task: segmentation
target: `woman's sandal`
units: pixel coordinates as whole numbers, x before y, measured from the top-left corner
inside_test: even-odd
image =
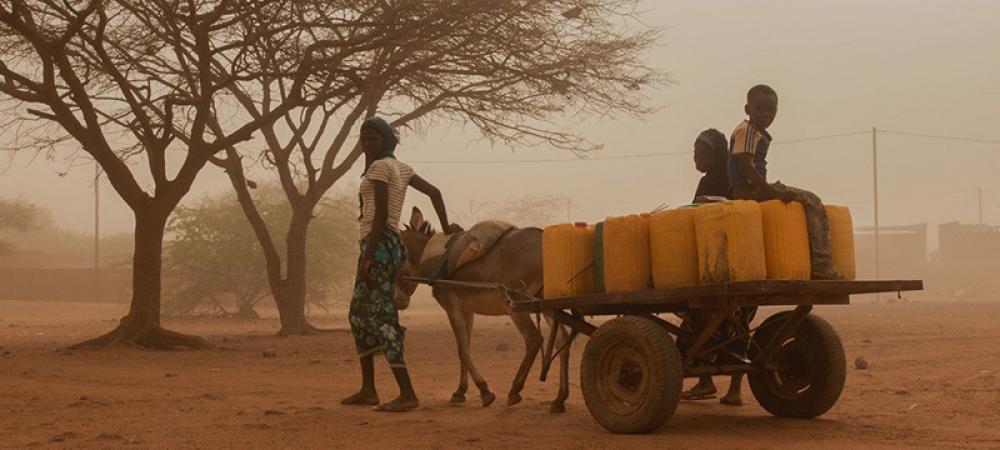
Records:
[[[681,396],[681,400],[688,401],[694,401],[709,400],[717,398],[717,394],[693,394],[689,392],[682,392]]]
[[[681,400],[692,401],[707,400],[717,398],[717,390],[713,387],[706,387],[696,386],[686,391],[682,391],[681,396]]]

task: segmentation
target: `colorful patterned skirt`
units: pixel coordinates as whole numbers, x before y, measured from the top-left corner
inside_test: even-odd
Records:
[[[370,236],[361,242],[361,250],[362,254],[359,258],[358,271],[349,312],[349,320],[358,353],[362,357],[381,353],[385,355],[392,368],[405,368],[403,345],[405,328],[401,326],[395,301],[395,279],[398,271],[407,256],[398,233],[394,231],[388,231],[377,244],[367,278],[361,274],[364,249]]]

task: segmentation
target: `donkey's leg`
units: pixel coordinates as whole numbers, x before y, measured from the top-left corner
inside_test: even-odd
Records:
[[[567,345],[560,355],[560,381],[558,395],[552,403],[550,408],[550,412],[555,413],[560,413],[565,412],[565,402],[569,394],[569,371],[571,343],[569,343],[569,336],[565,327],[551,320],[550,325],[558,327],[559,345]]]
[[[452,396],[450,403],[457,404],[466,402],[465,395],[468,389],[468,367],[463,363],[461,363],[459,387]],[[467,338],[469,345],[469,350],[471,354],[471,342],[475,315],[470,312],[465,312],[463,316],[466,323]]]
[[[455,306],[446,309],[457,343],[459,356],[461,361],[472,377],[479,390],[483,406],[489,406],[495,399],[495,395],[489,391],[487,383],[480,374],[473,363],[471,357],[469,350],[469,331],[462,312]],[[452,305],[456,305],[459,303],[452,301]]]
[[[526,379],[530,372],[532,366],[541,348],[543,341],[540,331],[532,321],[528,313],[521,312],[512,314],[511,318],[524,339],[525,349],[524,357],[516,374],[510,391],[508,397],[508,406],[516,405],[522,400],[520,393],[524,386]]]

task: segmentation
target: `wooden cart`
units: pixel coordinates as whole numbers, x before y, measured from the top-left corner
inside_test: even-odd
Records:
[[[658,429],[672,416],[680,400],[683,378],[705,375],[747,374],[754,397],[766,411],[780,417],[813,418],[826,413],[838,400],[846,379],[846,359],[840,339],[830,324],[812,312],[813,305],[848,305],[850,295],[923,290],[922,281],[803,281],[769,280],[593,295],[546,300],[525,297],[507,289],[511,310],[539,313],[572,330],[569,340],[556,347],[555,326],[543,350],[543,379],[554,360],[580,333],[589,337],[581,362],[581,385],[586,406],[594,419],[612,433],[646,433]],[[742,307],[791,305],[795,308],[773,314],[755,328],[747,329],[733,314]],[[678,326],[657,316],[661,313],[679,313],[687,318],[685,327]],[[595,316],[617,316],[596,326],[589,321]],[[748,353],[734,352],[747,338],[751,342]]]

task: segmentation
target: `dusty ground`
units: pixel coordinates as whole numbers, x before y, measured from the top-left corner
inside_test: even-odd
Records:
[[[549,415],[547,401],[555,395],[556,384],[540,384],[533,373],[520,406],[480,408],[474,400],[461,407],[446,404],[457,383],[457,362],[452,337],[441,312],[422,302],[424,309],[407,313],[403,323],[409,326],[408,359],[423,406],[417,412],[395,415],[377,414],[365,408],[339,406],[338,400],[358,387],[358,374],[350,335],[346,331],[317,337],[273,338],[274,320],[243,322],[199,319],[167,321],[172,329],[204,335],[224,349],[208,351],[156,352],[128,349],[64,352],[59,348],[110,329],[125,307],[111,305],[0,301],[0,355],[0,392],[0,447],[112,447],[233,448],[244,447],[375,448],[527,447],[548,448],[756,448],[963,447],[1000,448],[1000,303],[907,303],[819,308],[819,313],[833,323],[843,337],[850,365],[860,355],[873,365],[865,371],[850,369],[845,391],[838,405],[821,419],[806,421],[772,418],[747,396],[747,405],[736,409],[713,402],[682,403],[673,419],[655,435],[620,436],[607,433],[587,415],[577,384],[580,347],[574,348],[573,389],[566,414]],[[479,319],[473,345],[482,371],[502,400],[520,356],[520,339],[505,319]],[[385,364],[379,361],[378,381],[384,400],[396,393]],[[347,326],[340,314],[316,320],[322,326],[343,329]],[[264,350],[275,350],[277,358],[263,358]],[[510,350],[497,352],[499,344],[508,344]]]

